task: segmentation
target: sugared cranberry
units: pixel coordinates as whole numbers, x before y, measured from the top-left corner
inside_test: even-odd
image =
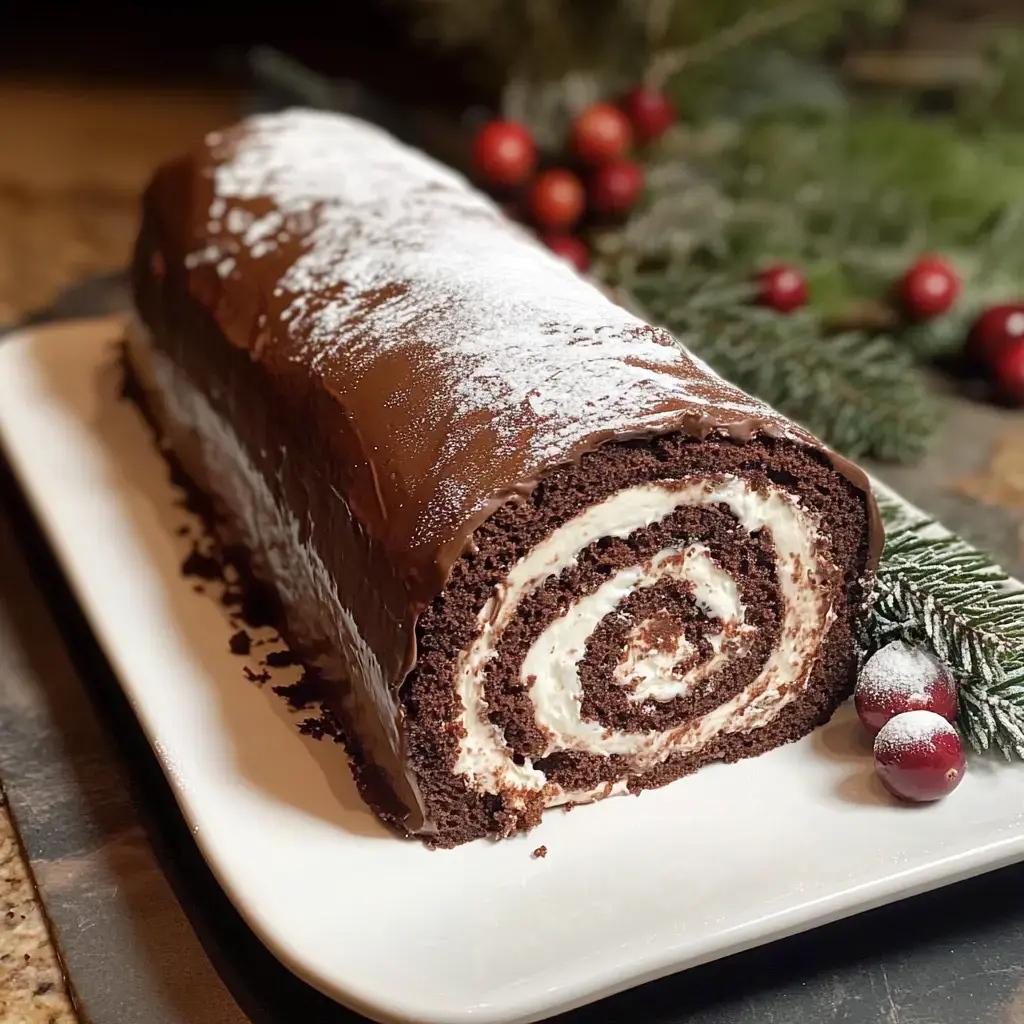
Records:
[[[955,722],[958,708],[957,686],[950,674],[934,656],[922,648],[909,646],[898,639],[878,650],[865,664],[857,683],[854,695],[856,710],[863,724],[873,736],[893,717],[908,711],[925,710],[937,713],[950,723]]]
[[[966,771],[964,752],[959,735],[946,719],[932,711],[916,710],[902,713],[891,719],[876,736],[874,744],[875,767],[881,781],[892,794],[906,801],[920,803],[935,801],[951,793],[960,783]]]

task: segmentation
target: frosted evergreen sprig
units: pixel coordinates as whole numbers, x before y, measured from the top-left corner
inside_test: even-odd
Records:
[[[960,682],[960,709],[958,725],[972,747],[980,752],[995,746],[1008,760],[1014,756],[1024,759],[1024,589],[1009,578],[988,556],[923,515],[907,513],[905,505],[882,494],[879,501],[887,537],[864,641],[866,655],[895,639],[927,646],[954,672]]]

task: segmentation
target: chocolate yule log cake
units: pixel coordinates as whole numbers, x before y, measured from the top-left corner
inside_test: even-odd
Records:
[[[853,631],[881,545],[881,527],[866,476],[774,411],[722,381],[666,334],[626,312],[538,243],[456,173],[361,121],[324,112],[292,111],[247,119],[158,170],[146,193],[132,273],[137,322],[126,349],[137,398],[193,484],[213,499],[220,540],[244,548],[252,575],[275,589],[288,641],[324,677],[328,706],[341,723],[362,795],[382,818],[441,847],[528,829],[547,808],[660,786],[712,762],[749,757],[800,737],[828,718],[853,687],[855,665]]]

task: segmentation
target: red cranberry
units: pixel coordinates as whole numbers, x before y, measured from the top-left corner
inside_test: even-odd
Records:
[[[979,367],[989,370],[1000,352],[1006,347],[1024,337],[1024,303],[1013,303],[994,306],[984,311],[973,324],[968,337],[967,348],[968,355]]]
[[[915,319],[926,320],[946,312],[955,304],[960,292],[960,280],[955,270],[946,260],[936,256],[928,256],[920,259],[909,268],[900,283],[900,295],[906,312]]]
[[[808,288],[806,278],[798,269],[787,264],[778,264],[766,268],[758,274],[758,300],[761,304],[781,313],[789,313],[805,305],[808,297]]]
[[[584,242],[574,236],[561,234],[548,234],[543,237],[544,244],[554,253],[569,263],[581,273],[586,271],[589,265],[589,251]]]
[[[996,388],[1001,397],[1014,406],[1024,406],[1024,339],[1017,339],[1012,343],[1008,344],[996,354],[993,360],[993,376]]]
[[[955,722],[958,708],[957,687],[951,675],[934,656],[922,648],[909,646],[898,639],[876,652],[865,664],[857,683],[854,695],[856,710],[863,724],[873,736],[893,717],[908,711],[925,710],[935,712],[951,723]]]
[[[637,136],[643,142],[651,142],[663,135],[676,119],[676,112],[667,96],[660,90],[643,86],[637,86],[623,99],[623,106],[632,123]]]
[[[537,152],[533,138],[526,127],[516,122],[494,120],[484,125],[476,136],[473,152],[474,166],[481,177],[493,186],[510,188],[523,184],[533,173],[537,160]]]
[[[566,230],[577,222],[584,212],[586,197],[584,188],[578,177],[570,171],[562,169],[551,169],[539,175],[532,186],[529,197],[529,207],[534,220],[539,226],[551,230]]]
[[[583,162],[594,165],[622,157],[629,148],[632,140],[632,127],[626,115],[616,107],[607,103],[597,103],[583,111],[575,120],[572,130],[573,151]]]
[[[597,213],[603,216],[622,216],[628,213],[638,201],[644,186],[644,177],[642,168],[637,164],[627,160],[614,160],[603,164],[596,169],[590,181],[589,198],[591,208]]]
[[[959,735],[946,719],[932,711],[916,710],[902,713],[891,719],[879,732],[874,743],[875,768],[882,782],[893,795],[910,802],[919,803],[935,801],[951,793],[960,783],[966,771],[964,752]]]

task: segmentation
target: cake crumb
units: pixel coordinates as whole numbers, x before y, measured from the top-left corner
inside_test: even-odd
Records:
[[[265,660],[265,665],[272,667],[286,667],[299,664],[299,660],[293,651],[286,649],[267,653]]]
[[[247,632],[243,629],[238,631],[232,635],[229,641],[229,646],[232,653],[238,655],[247,655],[251,652],[252,643],[251,638]]]
[[[315,672],[305,670],[299,680],[291,684],[272,687],[275,693],[286,700],[292,710],[303,710],[321,704],[324,699],[323,684]]]
[[[215,557],[200,550],[199,546],[194,544],[191,552],[184,561],[181,568],[182,574],[188,577],[197,577],[202,580],[215,581],[222,578],[222,571],[220,562]]]
[[[535,859],[542,859],[546,857],[548,851],[546,845],[541,845],[535,849],[532,853],[532,857]]]

